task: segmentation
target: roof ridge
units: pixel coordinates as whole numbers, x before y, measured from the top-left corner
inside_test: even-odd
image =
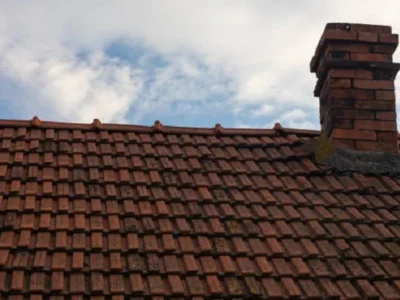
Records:
[[[102,129],[100,130],[121,131],[131,131],[147,133],[150,132],[154,132],[154,126],[149,126],[128,124],[106,123],[101,123],[101,128],[94,128],[93,123],[52,122],[54,121],[41,121],[35,125],[35,128],[52,129],[91,130]],[[217,134],[224,135],[274,135],[295,134],[311,136],[316,136],[320,134],[320,131],[316,130],[299,129],[291,128],[282,128],[281,130],[262,128],[222,128],[224,129]],[[215,127],[194,127],[172,126],[167,126],[163,125],[162,133],[181,134],[194,134],[215,135],[216,133]],[[0,128],[9,127],[32,127],[32,120],[20,120],[0,119]]]

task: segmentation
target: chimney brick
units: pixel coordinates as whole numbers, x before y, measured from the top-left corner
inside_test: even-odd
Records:
[[[330,23],[326,26],[310,64],[310,69],[318,78],[314,93],[320,100],[320,119],[322,130],[333,142],[336,147],[352,149],[359,151],[378,151],[398,153],[398,138],[396,116],[395,87],[394,82],[400,65],[393,62],[392,56],[398,44],[398,34],[393,34],[390,26],[338,23]]]

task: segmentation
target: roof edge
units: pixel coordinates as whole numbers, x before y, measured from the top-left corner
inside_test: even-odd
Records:
[[[319,136],[321,131],[315,130],[284,128],[278,132],[274,129],[260,128],[223,128],[223,130],[217,133],[220,135],[249,135],[254,136],[273,135],[296,134],[306,136]],[[34,128],[51,129],[86,130],[96,130],[92,123],[75,123],[63,122],[41,121],[39,125]],[[205,128],[207,127],[190,127],[168,126],[163,126],[162,133],[181,134],[191,134],[212,135],[216,135],[215,127]],[[118,131],[126,131],[141,132],[145,133],[154,132],[154,126],[132,125],[128,124],[106,123],[101,123],[101,130]],[[14,120],[0,119],[0,128],[11,127],[17,128],[22,127],[32,127],[32,120]]]

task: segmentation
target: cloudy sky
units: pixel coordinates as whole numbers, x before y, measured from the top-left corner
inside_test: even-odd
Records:
[[[400,33],[400,1],[396,0],[300,0],[225,0],[145,0],[124,0],[34,1],[0,0],[0,119],[29,119],[36,115],[45,120],[80,122],[89,123],[95,118],[108,122],[150,125],[157,119],[168,125],[211,127],[220,122],[224,127],[272,127],[277,120],[285,127],[318,128],[318,102],[312,93],[315,83],[315,76],[309,72],[309,62],[326,22],[353,22],[392,25],[394,32]],[[400,61],[400,49],[395,56],[395,61]]]

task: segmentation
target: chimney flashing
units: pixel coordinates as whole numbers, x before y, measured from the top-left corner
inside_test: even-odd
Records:
[[[340,172],[359,172],[368,175],[373,175],[400,176],[400,156],[389,152],[377,151],[371,151],[359,152],[352,149],[339,149],[334,149],[333,153],[326,157],[324,161],[319,163],[324,165]]]

